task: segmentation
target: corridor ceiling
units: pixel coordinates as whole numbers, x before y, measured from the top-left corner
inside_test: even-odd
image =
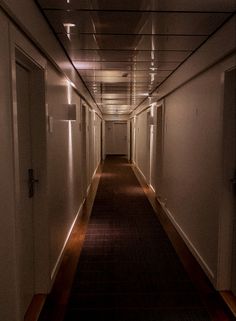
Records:
[[[155,96],[160,85],[231,16],[236,9],[236,0],[230,0],[86,0],[36,0],[39,6],[71,60],[103,114],[128,114],[149,96]]]

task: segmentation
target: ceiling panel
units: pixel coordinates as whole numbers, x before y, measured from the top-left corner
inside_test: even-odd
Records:
[[[128,72],[124,70],[80,70],[80,74],[85,77],[96,77],[98,81],[98,77],[106,79],[107,77],[111,78],[116,77],[124,78],[128,78],[129,81],[135,78],[135,79],[140,78],[146,78],[150,76],[151,75],[157,75],[160,77],[164,78],[168,76],[171,72],[171,71],[160,70],[152,71],[150,69],[149,73],[147,70],[137,71],[128,71]]]
[[[153,35],[157,34],[182,34],[189,35],[196,34],[205,35],[214,31],[216,27],[226,19],[230,15],[228,13],[188,12],[144,12],[138,11],[134,12],[110,11],[106,12],[88,11],[45,10],[45,14],[50,21],[56,33],[67,33],[65,26],[68,23],[76,25],[70,27],[70,33],[91,34],[89,33],[104,34],[149,34]]]
[[[105,50],[100,50],[102,49],[96,50],[81,50],[69,49],[68,51],[72,59],[72,60],[76,60],[80,61],[82,57],[88,57],[84,59],[96,61],[130,61],[132,62],[135,55],[135,50],[121,50],[123,51],[115,50],[109,50],[111,49]]]
[[[193,50],[201,44],[207,37],[208,36],[142,36],[138,45],[136,48],[138,50],[181,50],[187,50],[191,51]]]
[[[70,54],[71,59],[77,63],[86,61],[101,62],[114,62],[118,63],[123,62],[129,62],[132,66],[132,63],[141,62],[159,61],[164,62],[181,62],[189,56],[192,52],[192,50],[171,50],[173,51],[168,50],[158,51],[159,50],[154,51],[148,50],[124,50],[120,51],[110,50],[76,50],[68,49],[68,53]]]
[[[213,32],[230,14],[224,13],[202,13],[194,12],[196,13],[178,12],[164,12],[160,13],[156,12],[149,13],[149,17],[146,21],[140,33],[145,34],[149,34],[182,35],[207,35]]]
[[[137,51],[136,50],[135,61],[157,61],[159,60],[163,62],[181,62],[187,58],[192,52],[192,50],[165,50],[159,51],[161,50],[143,51],[139,51],[141,50]]]
[[[178,67],[179,63],[180,62],[170,62],[154,61],[156,62],[151,64],[151,59],[150,61],[138,62],[126,62],[122,61],[112,62],[104,62],[82,61],[73,61],[73,63],[75,67],[79,71],[81,75],[85,72],[88,71],[101,70],[115,70],[113,71],[119,70],[124,72],[131,71],[145,71],[150,70],[167,71],[171,71]]]
[[[234,0],[199,0],[195,1],[185,0],[160,0],[156,1],[148,0],[150,1],[134,0],[121,0],[117,1],[105,0],[101,1],[93,0],[67,0],[69,1],[61,0],[38,0],[38,2],[42,8],[65,9],[71,8],[76,9],[85,9],[92,10],[90,9],[109,10],[151,10],[174,11],[186,11],[221,12],[232,12],[236,10],[236,5]]]
[[[82,78],[98,106],[105,113],[112,113],[117,112],[128,113],[154,92],[158,87],[164,81],[225,22],[236,9],[236,0],[199,0],[195,1],[183,0],[128,0],[39,0],[36,1],[61,44],[72,61],[75,68]]]

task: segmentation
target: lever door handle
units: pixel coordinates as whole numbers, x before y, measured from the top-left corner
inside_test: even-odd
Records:
[[[32,169],[28,169],[28,194],[29,198],[32,198],[34,195],[35,190],[34,185],[34,184],[39,182],[39,180],[34,178],[34,170]]]

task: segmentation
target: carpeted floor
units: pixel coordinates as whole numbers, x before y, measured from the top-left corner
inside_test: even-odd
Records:
[[[80,258],[65,319],[65,321],[191,321],[209,321],[210,317],[200,301],[197,293],[182,266],[171,244],[161,226],[150,204],[125,158],[114,156],[106,159],[94,204],[91,217],[82,252]]]

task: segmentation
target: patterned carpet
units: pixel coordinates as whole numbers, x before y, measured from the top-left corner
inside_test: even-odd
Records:
[[[105,162],[83,248],[80,258],[65,319],[65,321],[194,321],[209,321],[210,317],[201,302],[195,289],[183,268],[171,244],[157,219],[153,210],[133,172],[125,158],[114,156],[107,158]]]

